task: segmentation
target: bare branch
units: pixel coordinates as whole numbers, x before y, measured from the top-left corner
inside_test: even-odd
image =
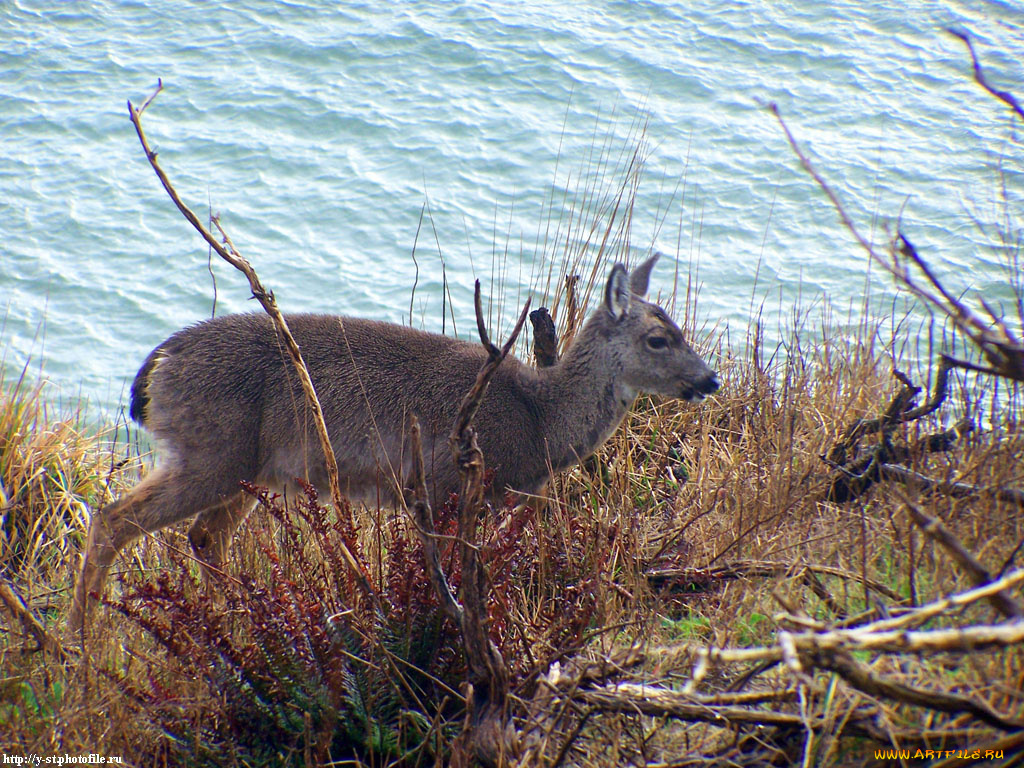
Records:
[[[574,698],[588,705],[605,711],[643,714],[663,717],[667,716],[686,720],[707,722],[726,727],[737,724],[749,724],[797,727],[802,727],[802,719],[800,715],[767,710],[749,709],[739,706],[715,703],[715,697],[694,696],[657,686],[631,683],[619,683],[577,691]],[[761,701],[786,701],[796,697],[795,690],[788,690],[780,694],[761,695]],[[756,698],[752,700],[746,703],[758,703]]]
[[[997,580],[971,590],[931,602],[897,617],[885,618],[867,625],[863,625],[858,629],[864,632],[874,632],[900,629],[911,626],[918,626],[930,619],[954,609],[959,608],[989,597],[1004,590],[1008,590],[1024,582],[1024,568],[1009,573]]]
[[[158,78],[157,88],[153,92],[146,100],[138,111],[139,117],[163,89],[162,78]]]
[[[772,103],[767,106],[781,126],[791,147],[805,170],[816,182],[832,203],[843,224],[873,261],[893,276],[897,283],[905,287],[931,308],[947,316],[979,349],[989,364],[989,369],[982,369],[972,364],[964,365],[954,358],[947,358],[950,364],[991,373],[1024,382],[1024,342],[1003,332],[996,332],[970,308],[945,289],[903,233],[898,234],[893,244],[892,257],[887,259],[859,231],[835,192],[815,168],[796,140],[780,113],[776,104]],[[897,253],[911,260],[925,275],[928,282],[937,290],[938,294],[918,284],[910,275],[908,270],[899,263]],[[1005,329],[1005,325],[995,322],[996,327]]]
[[[974,75],[976,82],[993,96],[1009,105],[1019,118],[1024,119],[1024,109],[1011,92],[998,90],[989,84],[984,74],[970,38],[966,33],[947,27],[947,32],[965,43],[971,56]]]
[[[677,583],[683,588],[702,587],[719,580],[758,577],[774,577],[802,571],[845,579],[864,584],[874,591],[894,601],[900,601],[902,597],[887,585],[835,567],[802,563],[784,563],[768,561],[739,561],[711,567],[691,567],[657,566],[648,569],[643,573],[652,585],[660,588]]]
[[[984,585],[993,582],[993,576],[963,545],[947,527],[938,519],[928,514],[922,509],[908,500],[904,499],[911,518],[926,534],[948,550],[955,559],[976,584]],[[1008,618],[1024,618],[1024,609],[1003,590],[989,597],[989,602]]]
[[[450,444],[458,440],[460,435],[464,435],[477,411],[492,377],[517,339],[528,314],[530,303],[528,299],[510,337],[501,351],[490,341],[483,316],[479,282],[477,280],[474,299],[478,330],[482,344],[490,357],[479,372],[474,384],[464,397],[461,404],[458,416],[449,437]]]
[[[810,160],[800,147],[785,121],[782,117],[776,103],[769,103],[768,108],[776,118],[783,130],[791,147],[796,155],[805,171],[814,179],[831,202],[845,227],[874,261],[898,278],[900,274],[890,262],[875,250],[872,244],[865,238],[861,234],[836,194],[825,180],[816,170]]]
[[[433,521],[426,487],[421,432],[418,419],[413,415],[410,429],[411,447],[413,463],[412,485],[414,490],[413,516],[417,524],[428,576],[444,612],[460,628],[463,621],[463,609],[454,596],[441,567],[436,545]]]
[[[925,490],[938,492],[955,497],[962,497],[982,495],[988,494],[998,499],[1015,505],[1024,509],[1024,491],[1015,489],[999,488],[988,489],[983,487],[960,482],[937,481],[901,465],[883,463],[879,465],[880,474],[887,479],[900,481],[909,486]]]
[[[865,665],[855,660],[849,653],[816,654],[815,661],[817,666],[836,672],[855,688],[871,695],[901,701],[934,710],[950,713],[968,713],[979,720],[1002,730],[1015,731],[1024,727],[1024,722],[1004,717],[983,703],[970,698],[935,690],[924,690],[886,679],[874,673]]]
[[[463,399],[448,441],[461,479],[459,518],[460,555],[462,566],[461,596],[463,605],[461,629],[468,670],[467,701],[467,721],[459,740],[470,746],[475,757],[486,765],[497,765],[522,751],[508,712],[510,676],[507,664],[489,636],[487,603],[488,589],[486,572],[476,545],[478,520],[486,513],[484,497],[484,459],[471,424],[492,378],[514,344],[526,320],[530,304],[528,300],[508,340],[500,350],[490,341],[483,315],[480,286],[477,280],[474,299],[478,332],[488,358],[481,368],[472,387]]]
[[[57,638],[53,637],[35,617],[21,596],[6,579],[0,579],[0,600],[11,614],[15,618],[21,623],[24,630],[34,638],[40,649],[52,655],[60,662],[66,662],[69,658],[69,653]]]
[[[933,393],[926,403],[916,408],[911,407],[921,390],[899,371],[893,373],[905,385],[892,399],[882,416],[871,419],[858,419],[848,425],[827,455],[820,457],[834,472],[821,498],[836,503],[845,503],[862,495],[877,482],[885,478],[907,481],[918,475],[907,469],[902,477],[898,474],[902,464],[910,462],[914,457],[923,454],[950,450],[959,438],[974,428],[972,420],[964,419],[951,429],[928,435],[910,444],[903,445],[893,442],[892,435],[898,426],[931,414],[940,407],[947,395],[949,373],[953,366],[945,359],[941,359],[936,376]],[[879,441],[869,449],[857,455],[860,439],[872,433],[878,433]],[[856,457],[849,461],[851,454]]]
[[[343,509],[337,464],[317,395],[297,343],[292,335],[271,291],[264,288],[251,264],[238,253],[225,233],[221,230],[228,244],[227,249],[209,232],[191,209],[183,202],[158,162],[156,153],[151,150],[141,124],[142,111],[151,103],[162,88],[162,81],[157,89],[138,110],[128,101],[129,115],[148,160],[165,190],[181,213],[218,255],[245,275],[252,293],[270,317],[291,358],[312,412],[314,423],[325,458],[333,504],[337,510]],[[344,542],[340,542],[341,552],[357,583],[379,612],[383,608],[366,571]]]

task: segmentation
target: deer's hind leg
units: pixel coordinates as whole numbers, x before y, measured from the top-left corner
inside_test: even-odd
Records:
[[[204,579],[209,587],[212,575],[220,570],[224,564],[235,532],[254,506],[254,500],[246,492],[240,492],[220,503],[199,513],[188,534],[190,544],[195,555],[200,562]]]
[[[85,622],[91,598],[101,596],[110,567],[121,551],[144,534],[154,532],[207,510],[223,507],[226,499],[233,499],[240,495],[239,487],[227,480],[221,482],[172,466],[168,468],[157,468],[140,483],[112,503],[105,506],[93,515],[80,573],[76,585],[68,624],[73,631],[81,630]],[[222,556],[223,548],[216,548]]]

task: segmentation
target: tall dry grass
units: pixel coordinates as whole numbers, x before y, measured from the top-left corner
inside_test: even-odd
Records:
[[[546,509],[501,509],[481,522],[490,578],[492,637],[511,668],[515,721],[540,765],[864,765],[891,742],[931,750],[985,748],[1011,737],[967,714],[942,712],[859,689],[830,670],[787,664],[698,664],[694,647],[771,647],[797,623],[828,629],[893,615],[972,586],[975,582],[909,517],[912,506],[936,518],[995,575],[1021,567],[1024,526],[1020,508],[997,493],[1024,487],[1021,391],[1001,384],[956,379],[943,406],[930,415],[863,438],[851,452],[867,453],[880,438],[905,448],[966,418],[974,427],[940,451],[909,450],[906,467],[934,480],[968,484],[976,490],[962,497],[881,479],[857,497],[837,503],[827,492],[838,470],[826,460],[855,420],[878,418],[904,386],[896,370],[929,371],[903,321],[873,321],[871,306],[850,327],[801,323],[767,349],[756,318],[739,345],[722,329],[697,328],[693,269],[675,279],[683,324],[698,346],[719,363],[722,391],[700,406],[641,398],[627,422],[596,458],[553,480]],[[0,476],[4,497],[4,585],[23,608],[8,608],[0,638],[0,742],[8,753],[117,755],[138,765],[437,765],[448,761],[464,715],[460,688],[465,672],[457,631],[442,619],[426,580],[411,521],[393,510],[359,510],[351,531],[311,498],[289,511],[268,497],[237,537],[218,600],[203,586],[182,529],[147,537],[118,563],[108,599],[83,647],[67,644],[67,656],[41,648],[25,617],[60,638],[89,508],[116,494],[138,466],[113,458],[108,436],[85,433],[77,420],[48,413],[39,389],[23,377],[4,390],[0,410]],[[599,147],[573,198],[553,199],[540,245],[547,256],[532,284],[547,296],[564,345],[571,339],[585,305],[612,261],[632,256],[633,201],[646,150],[641,139],[627,152]],[[854,653],[872,674],[914,689],[970,697],[1012,720],[1024,720],[1024,651],[1019,646],[968,653]],[[735,688],[759,699],[746,725],[656,706],[632,689],[608,689],[610,679],[708,701]],[[359,551],[388,610],[384,616],[359,612],[336,556],[340,542]],[[987,601],[934,617],[929,627],[996,624],[1002,618]],[[573,690],[547,694],[544,684],[561,665],[579,670],[586,659],[594,665]],[[442,548],[442,563],[455,587],[461,575],[451,539]],[[438,532],[452,534],[452,509],[436,510]],[[1009,598],[1024,602],[1019,584]]]
[[[556,479],[546,511],[505,512],[489,519],[494,633],[511,668],[518,695],[529,701],[550,664],[574,656],[601,658],[635,645],[648,649],[647,661],[629,675],[678,691],[692,675],[693,658],[670,650],[694,644],[747,647],[773,643],[780,611],[832,625],[923,603],[973,586],[970,580],[908,517],[908,501],[936,516],[995,574],[1019,565],[1024,527],[1019,509],[993,496],[995,489],[1024,488],[1024,437],[1015,419],[1022,405],[1019,390],[1003,389],[999,414],[975,415],[976,428],[947,451],[915,456],[911,468],[936,479],[970,483],[979,493],[959,498],[882,481],[854,501],[838,504],[823,498],[833,472],[823,458],[854,419],[876,417],[901,386],[875,326],[865,334],[791,337],[785,358],[762,349],[750,356],[719,346],[723,391],[700,406],[644,399],[598,458]],[[457,694],[462,670],[456,635],[444,630],[415,559],[418,550],[408,520],[384,510],[360,515],[360,544],[374,566],[375,581],[397,610],[386,643],[358,638],[359,626],[317,640],[316,619],[345,612],[345,594],[323,594],[342,580],[311,581],[325,539],[300,520],[258,512],[238,536],[224,607],[209,601],[180,530],[150,538],[120,563],[110,608],[98,612],[98,630],[79,656],[60,663],[25,638],[18,623],[5,615],[0,738],[9,752],[119,754],[137,763],[315,765],[326,756],[375,764],[429,764],[444,757],[461,720]],[[108,438],[83,434],[76,422],[48,416],[37,386],[6,389],[0,414],[5,504],[4,576],[53,635],[61,635],[76,554],[86,534],[84,508],[99,503],[124,482],[125,466],[113,473]],[[593,711],[563,758],[575,765],[679,764],[687,754],[741,765],[804,759],[805,738],[789,729],[746,731],[655,717]],[[1013,718],[1024,715],[1022,651],[1016,648],[963,655],[865,656],[872,668],[922,688],[966,692]],[[812,765],[862,764],[876,746],[860,732],[845,734],[842,725],[864,698],[832,676],[820,674],[805,708],[829,719],[814,741]],[[366,686],[350,679],[338,689],[310,672],[303,644],[326,670],[335,651],[364,673],[389,659],[391,674],[373,678],[363,724],[376,735],[339,740],[335,731],[348,704],[312,705]],[[955,718],[885,701],[885,719],[896,733],[955,726]],[[955,386],[945,406],[929,419],[902,426],[893,440],[911,442],[962,417],[966,404]],[[239,738],[271,714],[281,722],[280,743],[268,747]],[[705,692],[725,689],[749,668],[719,669],[700,684]],[[964,747],[995,739],[992,731],[966,720],[957,729]],[[754,676],[757,689],[785,689],[787,672],[777,667]],[[995,610],[983,602],[956,616],[956,623],[996,621]],[[434,643],[426,657],[409,644],[418,637]],[[264,673],[265,696],[244,698]],[[281,623],[269,631],[252,617],[269,621],[279,609]],[[767,708],[795,712],[800,706],[783,700]],[[503,539],[497,529],[513,516],[515,529]],[[930,746],[951,747],[950,738],[936,736]],[[552,737],[549,759],[558,752],[559,740]]]

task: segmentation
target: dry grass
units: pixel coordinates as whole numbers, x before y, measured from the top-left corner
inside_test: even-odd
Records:
[[[789,349],[801,349],[767,371],[754,362],[767,357],[721,349],[723,390],[701,406],[644,400],[597,460],[556,480],[548,510],[519,517],[511,540],[494,531],[505,516],[491,519],[494,628],[527,711],[551,662],[577,657],[606,659],[633,647],[644,651],[619,677],[681,692],[694,675],[693,646],[770,647],[786,625],[779,612],[835,626],[903,610],[974,586],[970,579],[907,515],[910,502],[938,518],[995,575],[1020,565],[1024,526],[1019,508],[995,498],[991,490],[1024,487],[1024,436],[1011,416],[1022,408],[1018,390],[1001,392],[1003,422],[976,429],[947,451],[917,456],[912,468],[933,478],[977,485],[978,494],[958,498],[882,481],[856,500],[838,505],[823,499],[833,470],[822,460],[854,419],[877,417],[900,387],[874,330],[856,337],[790,339]],[[145,541],[121,567],[127,614],[101,610],[93,641],[64,665],[36,648],[8,616],[3,635],[0,737],[9,752],[122,754],[126,759],[215,764],[232,753],[187,749],[173,741],[168,723],[195,723],[194,739],[217,740],[228,711],[198,664],[213,638],[169,650],[147,627],[147,618],[172,615],[176,599],[211,623],[222,609],[208,602],[180,530]],[[702,676],[692,693],[719,694],[747,673],[746,691],[776,691],[779,698],[754,710],[819,716],[813,740],[802,728],[746,729],[665,717],[605,712],[594,702],[564,759],[576,765],[681,764],[717,760],[730,765],[809,760],[808,765],[861,764],[880,746],[851,723],[861,717],[867,698],[829,672],[811,672],[795,702],[795,678],[784,664],[752,672],[750,664],[721,664]],[[84,507],[106,499],[112,461],[106,437],[85,436],[74,420],[49,419],[38,390],[21,383],[6,391],[0,416],[5,495],[4,577],[55,636],[62,632],[74,558],[85,534]],[[858,660],[875,672],[925,690],[960,692],[1018,720],[1024,715],[1022,651],[1017,648],[970,653],[858,653]],[[231,573],[249,586],[228,605],[241,609],[255,596],[265,602],[277,583],[301,584],[317,552],[297,558],[287,523],[264,516],[241,532]],[[980,746],[1000,734],[976,720],[879,699],[880,723],[905,740],[911,733],[936,732],[923,747],[954,749]],[[399,587],[415,547],[408,524],[397,539],[394,514],[381,512],[361,516],[361,541],[379,585]],[[359,753],[372,764],[429,764],[459,726],[458,707],[438,696],[420,715],[433,740],[429,748]],[[898,429],[894,441],[908,443],[963,415],[962,393],[954,387],[946,405],[925,424],[913,422]],[[995,623],[1001,619],[986,602],[936,618],[929,627]],[[580,717],[537,725],[548,737],[546,756],[553,760]],[[254,627],[233,617],[228,623],[238,650],[260,645]],[[260,763],[317,764],[301,750]],[[449,658],[442,687],[457,690],[461,666]],[[332,610],[345,606],[345,595],[332,595]],[[315,551],[318,539],[306,530],[305,546]],[[114,472],[113,485],[123,484],[126,467]],[[398,541],[409,543],[398,569]],[[420,592],[421,610],[434,610]]]
[[[977,580],[911,517],[912,509],[937,519],[993,578],[1022,568],[1024,516],[1005,491],[1024,489],[1024,434],[1019,423],[1024,392],[999,384],[955,379],[941,408],[927,416],[868,432],[839,456],[833,450],[858,419],[879,419],[906,385],[894,371],[906,364],[892,349],[918,350],[908,322],[873,323],[869,306],[851,329],[801,323],[777,349],[766,349],[756,321],[741,346],[694,327],[693,271],[675,283],[685,330],[717,360],[723,390],[699,406],[643,399],[598,457],[552,481],[547,509],[501,510],[481,521],[483,553],[489,571],[491,634],[512,672],[512,719],[532,765],[888,765],[878,749],[967,750],[1001,749],[1008,766],[1024,745],[1024,647],[955,647],[968,628],[1016,628],[991,601],[975,600],[918,618],[914,608],[972,588]],[[76,418],[51,417],[39,390],[22,379],[2,389],[0,416],[4,612],[0,635],[0,740],[6,754],[105,754],[139,765],[435,765],[448,760],[463,724],[461,686],[466,672],[457,630],[440,617],[409,517],[387,510],[356,510],[357,533],[312,501],[289,512],[269,502],[238,535],[219,603],[202,586],[182,529],[148,537],[120,560],[107,603],[83,647],[63,652],[47,641],[62,634],[88,507],[94,508],[129,483],[139,463],[114,460],[108,435],[90,435]],[[611,262],[629,257],[634,194],[646,151],[638,123],[631,152],[597,146],[574,199],[552,200],[539,250],[553,255],[533,285],[548,296],[564,344]],[[963,483],[974,490],[959,495],[882,479],[839,503],[830,492],[839,473],[882,443],[903,457],[902,465],[934,481]],[[934,637],[903,633],[909,650],[869,649],[842,632],[888,618],[909,630],[958,629],[946,645],[927,647]],[[352,601],[353,585],[337,556],[341,544],[356,551],[384,602],[382,614]],[[913,448],[964,418],[974,427],[939,450]],[[439,544],[442,564],[455,588],[462,577],[452,540]],[[437,532],[453,533],[453,510],[435,510]],[[1003,597],[1011,605],[1024,603],[1019,581]],[[581,274],[570,297],[566,277]]]

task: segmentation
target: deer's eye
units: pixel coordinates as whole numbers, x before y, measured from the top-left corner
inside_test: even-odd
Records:
[[[662,350],[668,347],[668,339],[662,336],[651,336],[646,339],[647,347],[653,350]]]

